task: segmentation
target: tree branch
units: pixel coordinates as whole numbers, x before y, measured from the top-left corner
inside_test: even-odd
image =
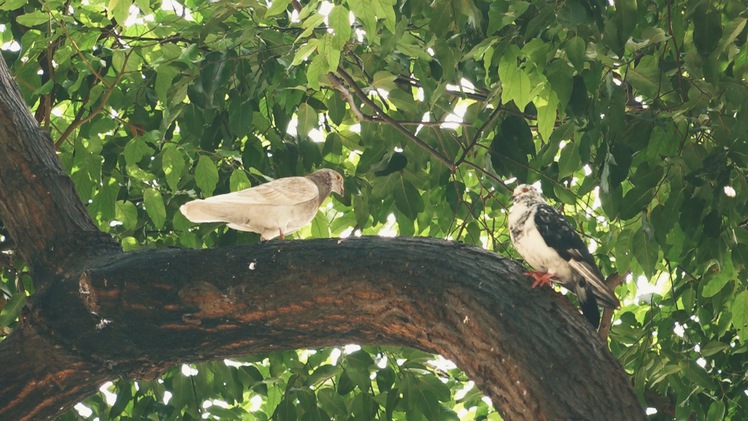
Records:
[[[598,335],[603,341],[607,341],[611,326],[613,315],[616,309],[605,308],[602,314],[600,326],[598,330]],[[616,290],[614,289],[625,282],[626,278],[631,272],[629,271],[623,274],[613,273],[606,278],[605,283],[611,290]]]
[[[114,242],[93,224],[84,206],[78,198],[74,185],[62,169],[49,136],[41,130],[26,106],[16,85],[9,73],[4,60],[0,60],[0,187],[0,216],[22,257],[33,267],[44,270],[60,271],[69,263],[68,259],[89,248],[99,248],[104,244],[114,247]]]
[[[90,393],[96,384],[108,378],[151,378],[179,362],[212,360],[270,351],[355,343],[406,346],[439,353],[451,359],[475,381],[506,419],[645,419],[625,372],[575,308],[571,307],[564,297],[549,290],[531,290],[518,263],[481,249],[435,239],[366,238],[337,240],[277,241],[245,247],[199,250],[170,249],[112,255],[34,297],[24,325],[0,346],[0,366],[5,368],[0,394],[0,419],[43,418],[57,415]],[[54,345],[18,360],[28,338]],[[33,376],[54,379],[54,383],[29,383]]]

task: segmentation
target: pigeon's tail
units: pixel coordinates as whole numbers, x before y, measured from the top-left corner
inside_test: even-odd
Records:
[[[210,203],[202,200],[195,200],[182,205],[180,208],[181,213],[190,221],[196,223],[219,222],[227,222],[225,211],[221,211],[221,207],[214,203]]]
[[[620,303],[613,290],[610,289],[606,284],[602,275],[596,267],[588,262],[571,259],[569,262],[573,269],[579,273],[585,279],[590,292],[594,294],[597,299],[597,304],[606,307],[616,309],[620,307]]]
[[[585,317],[596,330],[599,327],[600,321],[600,313],[596,297],[591,286],[583,278],[578,283],[575,291],[579,301],[582,312]]]

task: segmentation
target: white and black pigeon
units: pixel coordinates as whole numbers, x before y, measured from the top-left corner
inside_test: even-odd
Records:
[[[526,273],[534,278],[533,288],[539,285],[550,285],[552,281],[558,283],[577,295],[584,315],[595,328],[599,327],[600,317],[598,305],[617,309],[621,304],[612,290],[604,283],[604,279],[587,247],[572,226],[555,208],[551,207],[533,186],[524,184],[515,188],[512,198],[514,203],[509,213],[508,222],[511,240],[518,252],[534,270]]]
[[[303,177],[291,177],[281,178],[244,190],[215,196],[201,200],[193,200],[181,206],[180,210],[185,217],[194,223],[219,222],[226,223],[231,229],[259,233],[263,241],[278,237],[283,239],[285,235],[293,232],[310,223],[315,217],[320,206],[332,191],[342,196],[344,192],[343,177],[336,171],[329,169],[321,169]]]

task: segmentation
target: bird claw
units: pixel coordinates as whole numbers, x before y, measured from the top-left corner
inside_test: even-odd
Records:
[[[535,288],[539,286],[551,286],[552,284],[551,279],[555,278],[555,275],[547,272],[528,271],[524,273],[529,276],[530,276],[535,280],[530,288]]]

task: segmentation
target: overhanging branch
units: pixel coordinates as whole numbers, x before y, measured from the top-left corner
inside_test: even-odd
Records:
[[[451,359],[471,377],[507,419],[643,419],[643,414],[625,373],[603,343],[565,298],[548,290],[531,290],[519,264],[482,249],[434,239],[389,239],[375,237],[339,240],[273,241],[253,246],[204,250],[156,250],[111,256],[33,298],[31,313],[19,335],[40,336],[57,345],[38,361],[27,359],[20,365],[11,340],[0,345],[0,367],[18,367],[5,374],[0,394],[0,419],[19,419],[36,409],[37,416],[54,415],[86,396],[87,390],[65,394],[86,379],[152,377],[178,362],[211,360],[270,351],[355,343],[406,346],[439,353]],[[49,373],[64,373],[69,360],[80,373],[59,374],[58,387],[65,400],[45,399],[28,387],[28,368],[37,364]],[[39,390],[48,391],[49,385],[38,385]]]

